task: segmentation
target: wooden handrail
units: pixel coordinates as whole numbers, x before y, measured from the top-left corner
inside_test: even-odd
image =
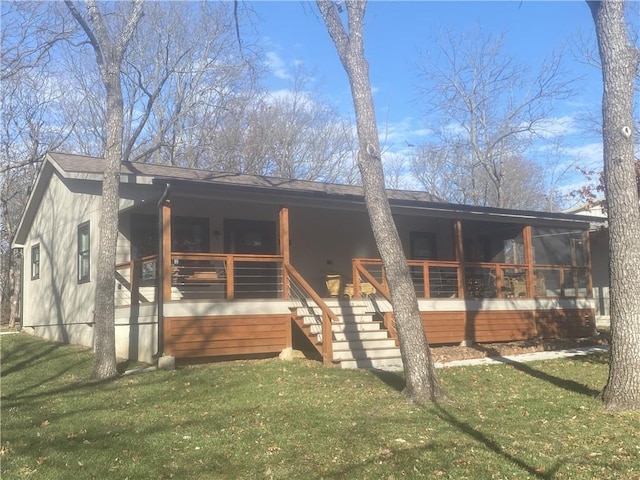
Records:
[[[258,262],[282,262],[285,258],[281,255],[265,255],[243,254],[206,253],[186,253],[172,252],[171,256],[172,260],[224,260],[233,259],[234,261],[251,262],[253,261]]]
[[[354,259],[354,265],[357,273],[363,276],[368,282],[372,284],[375,289],[388,301],[391,302],[391,298],[390,293],[387,288],[380,283],[366,270],[362,264],[359,259]],[[382,263],[380,260],[380,266]]]
[[[137,263],[146,263],[152,261],[156,261],[158,257],[157,253],[156,255],[152,255],[135,259],[134,259],[124,262],[119,263],[115,265],[115,269],[117,270],[126,268],[131,266],[132,264]]]
[[[321,309],[322,315],[322,337],[323,363],[328,364],[333,363],[332,336],[332,322],[338,322],[339,320],[335,314],[295,268],[290,263],[284,263],[284,268],[288,274],[304,291],[316,304]]]
[[[391,304],[391,298],[385,281],[384,285],[379,283],[364,267],[356,258],[354,261],[354,268],[355,272],[354,284],[356,283],[357,275],[362,275],[368,282],[372,284],[381,295]],[[395,319],[393,311],[383,313],[383,323],[390,335],[396,342],[398,344],[397,330],[395,324]]]

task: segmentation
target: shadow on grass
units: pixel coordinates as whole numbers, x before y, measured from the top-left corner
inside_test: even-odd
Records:
[[[494,439],[460,419],[439,404],[430,404],[424,408],[431,410],[438,418],[475,442],[482,445],[489,451],[502,458],[507,462],[516,466],[531,477],[541,479],[553,479],[566,461],[557,461],[549,468],[533,465],[522,459],[506,451],[504,447]],[[353,464],[337,472],[333,472],[328,476],[332,478],[352,478],[357,471],[367,464],[375,464],[388,461],[389,453],[371,458],[361,463]],[[408,449],[402,449],[402,451],[393,452],[395,456],[416,457],[426,452],[440,447],[431,443]]]
[[[397,372],[393,372],[382,370],[376,369],[372,369],[371,372],[374,375],[384,383],[393,389],[397,391],[402,392],[406,386],[406,383],[404,377],[401,373]]]
[[[9,393],[3,396],[3,400],[8,402],[17,401],[33,400],[52,395],[68,393],[92,389],[98,386],[110,383],[122,377],[116,376],[107,379],[99,380],[93,380],[88,378],[77,382],[71,383],[62,387],[50,389],[41,389],[38,393],[28,394],[26,393],[37,388],[41,388],[60,377],[76,367],[75,363],[66,369],[57,371],[54,375],[14,392]]]
[[[28,367],[33,367],[35,364],[48,361],[47,357],[61,346],[63,345],[59,343],[48,344],[45,348],[40,348],[34,351],[29,352],[30,355],[23,355],[26,357],[20,360],[8,367],[1,370],[0,377],[3,378],[11,374]],[[7,365],[9,362],[13,362],[16,354],[26,353],[26,350],[19,351],[15,349],[6,353],[3,348],[2,361],[3,365]]]
[[[491,356],[492,359],[510,366],[537,379],[541,380],[568,391],[591,397],[596,397],[600,395],[600,391],[591,388],[584,384],[552,375],[533,368],[530,365],[500,356]],[[399,373],[373,369],[371,372],[379,379],[387,385],[397,391],[402,392],[406,385],[404,377]],[[608,360],[606,354],[599,354],[572,358],[574,361],[597,364],[607,364]]]
[[[594,365],[609,365],[610,361],[610,353],[608,352],[606,353],[597,353],[589,355],[573,357],[572,360],[576,362],[593,364]]]
[[[484,348],[480,345],[476,345],[477,349],[485,352],[487,357],[489,357],[496,361],[503,363],[514,368],[519,371],[563,389],[572,392],[582,395],[593,397],[597,397],[601,392],[588,387],[584,384],[568,379],[558,377],[536,369],[525,363],[515,361],[500,355],[494,350],[490,348]],[[585,358],[592,355],[587,355]],[[576,357],[571,358],[575,360]]]
[[[19,388],[8,392],[6,387],[2,396],[3,400],[8,402],[22,400],[31,400],[52,395],[87,389],[110,382],[120,377],[119,375],[108,379],[100,380],[95,380],[88,377],[61,387],[48,389],[47,386],[71,372],[91,363],[91,358],[83,358],[73,362],[70,357],[77,357],[77,350],[58,350],[62,347],[70,347],[62,343],[45,343],[41,344],[31,344],[29,349],[24,348],[7,351],[3,349],[2,363],[3,367],[11,361],[16,363],[1,369],[0,377],[4,379],[9,375],[33,369],[45,374],[33,379],[33,383],[21,382]],[[126,369],[127,364],[119,364],[117,369],[120,374]],[[27,393],[37,389],[37,393]],[[50,357],[55,353],[55,358]]]
[[[541,469],[535,467],[505,451],[500,444],[477,429],[459,419],[440,405],[434,403],[435,414],[442,420],[474,440],[481,443],[496,454],[511,462],[534,477],[544,479],[552,479],[561,467],[563,462],[558,462],[550,469],[546,471],[541,471]]]

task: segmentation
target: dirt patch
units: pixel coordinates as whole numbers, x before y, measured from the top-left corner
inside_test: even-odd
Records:
[[[570,339],[535,339],[524,341],[496,343],[478,344],[467,346],[454,345],[452,346],[438,346],[430,347],[434,361],[440,363],[461,360],[490,357],[505,356],[538,352],[561,350],[574,348],[609,344],[609,336],[606,334],[600,334],[594,337]]]

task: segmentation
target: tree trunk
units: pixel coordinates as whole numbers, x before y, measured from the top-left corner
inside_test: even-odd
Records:
[[[99,246],[97,268],[94,318],[95,322],[94,341],[95,356],[93,374],[94,378],[103,379],[117,375],[115,344],[115,307],[114,303],[115,287],[115,270],[118,232],[120,170],[122,158],[123,126],[123,103],[120,79],[120,64],[107,65],[107,71],[103,78],[108,95],[107,100],[107,143],[101,203],[99,230]]]
[[[604,91],[603,96],[603,128],[605,184],[607,197],[610,241],[610,308],[612,343],[609,377],[603,393],[604,404],[611,409],[640,409],[640,280],[640,213],[634,166],[633,137],[634,130],[632,112],[634,84],[640,59],[640,51],[629,43],[624,14],[625,2],[617,1],[589,2],[595,25],[602,67]]]
[[[105,88],[107,101],[106,110],[107,136],[105,148],[105,164],[101,203],[99,229],[99,246],[96,273],[96,289],[94,307],[94,346],[95,354],[93,378],[104,379],[117,375],[115,345],[115,270],[118,232],[120,171],[123,154],[124,107],[120,74],[122,63],[127,46],[135,31],[143,12],[143,0],[133,0],[130,15],[116,39],[112,39],[106,22],[108,16],[101,13],[96,0],[86,0],[88,21],[79,11],[72,0],[65,0],[68,9],[85,32],[96,56],[96,60]]]
[[[364,55],[362,31],[366,1],[346,1],[349,26],[349,35],[345,31],[332,1],[318,0],[317,4],[325,20],[330,34],[349,79],[354,104],[359,142],[358,163],[361,172],[366,203],[373,232],[388,280],[406,381],[405,393],[415,402],[435,401],[442,398],[444,394],[437,377],[422,323],[416,295],[408,267],[386,194],[376,121],[367,63]]]

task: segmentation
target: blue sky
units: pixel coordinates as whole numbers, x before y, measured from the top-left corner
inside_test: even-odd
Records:
[[[513,55],[517,61],[536,69],[554,51],[567,47],[566,60],[572,73],[584,77],[577,97],[559,104],[553,116],[565,133],[568,144],[567,155],[577,157],[584,166],[597,167],[601,158],[600,138],[581,131],[577,122],[578,115],[587,110],[597,111],[601,97],[601,76],[598,70],[581,62],[576,53],[580,35],[593,39],[593,22],[585,1],[506,1],[492,2],[470,1],[373,1],[368,4],[365,20],[365,54],[370,64],[370,74],[381,137],[387,150],[401,152],[406,143],[420,143],[429,130],[422,119],[423,107],[416,101],[417,63],[421,54],[434,48],[431,40],[442,28],[464,33],[474,26],[486,33],[505,34],[507,52]],[[256,29],[259,33],[262,46],[269,52],[267,59],[271,73],[268,79],[269,89],[280,90],[290,87],[296,66],[302,65],[306,73],[312,77],[314,89],[343,114],[354,117],[347,79],[314,2],[286,1],[247,1],[256,14]]]

